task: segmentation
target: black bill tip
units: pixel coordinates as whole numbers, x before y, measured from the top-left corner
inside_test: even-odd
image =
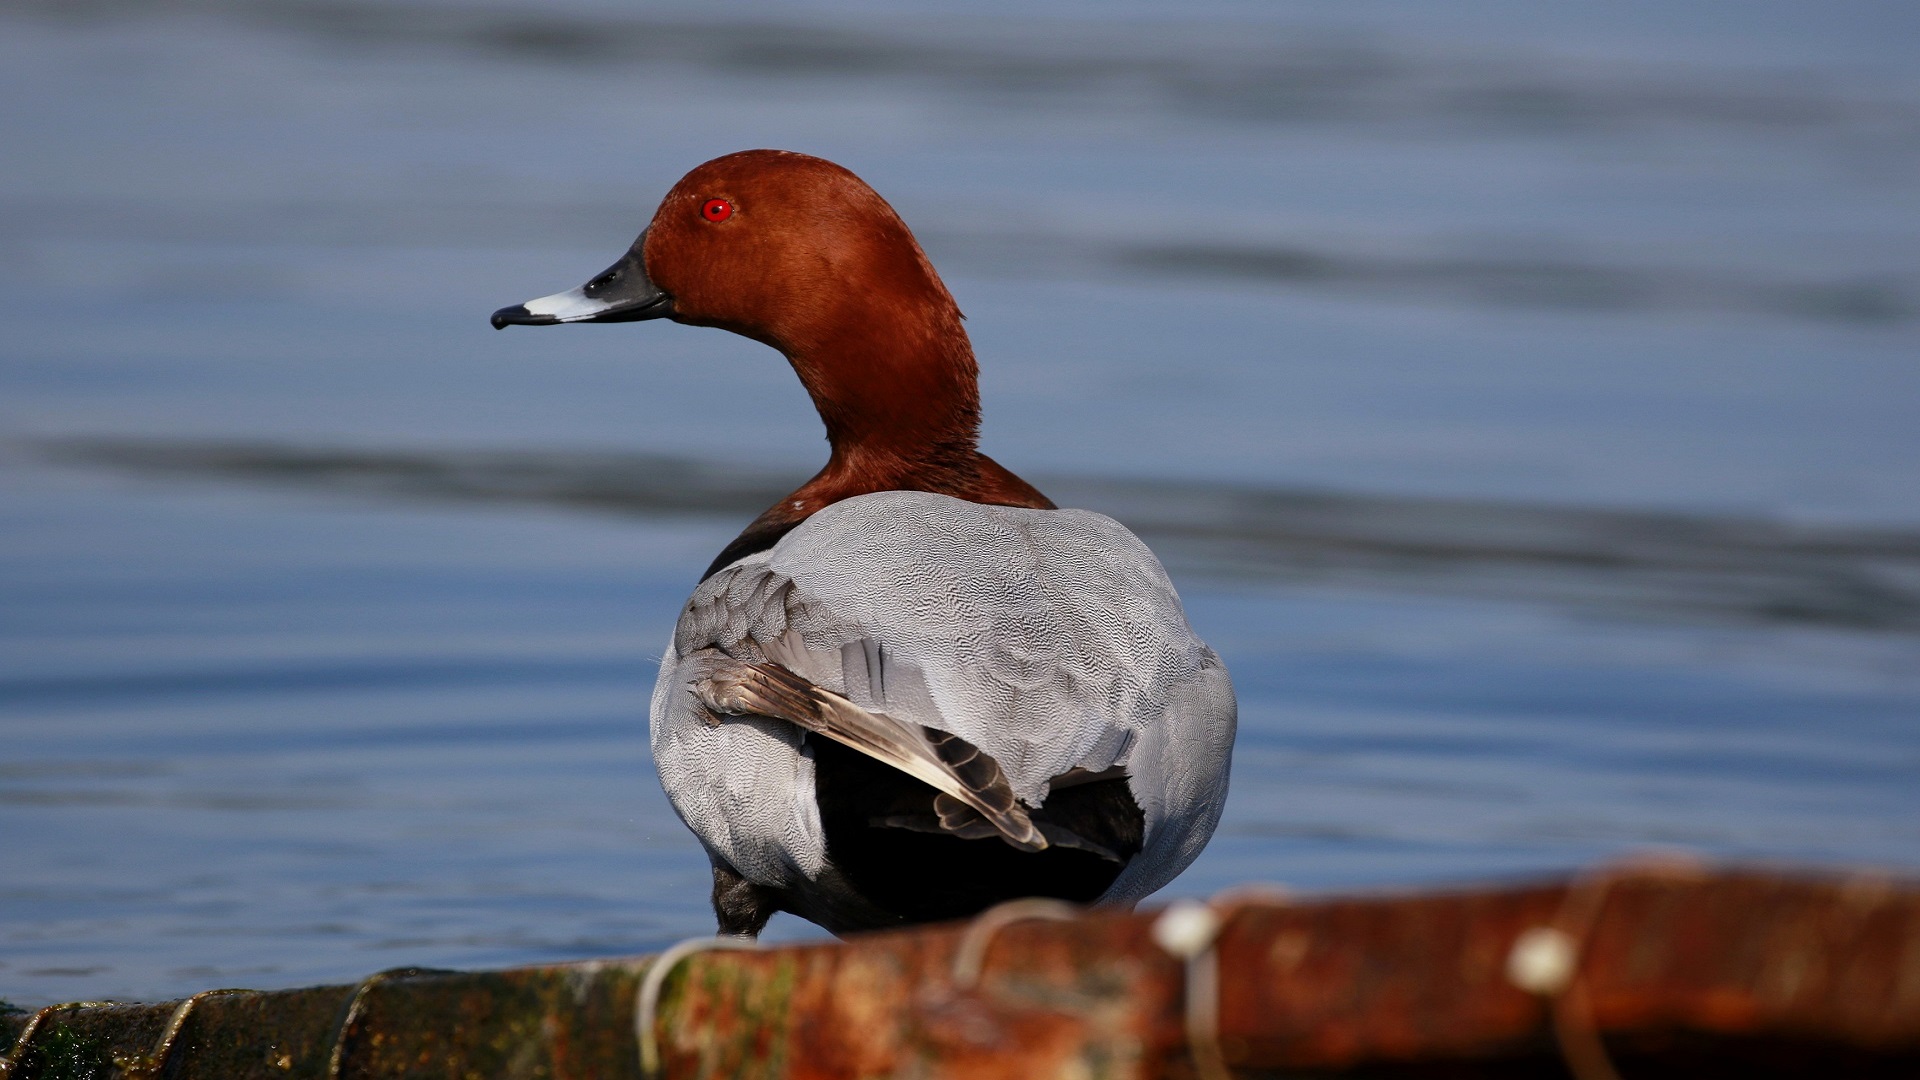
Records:
[[[552,325],[559,321],[555,316],[547,314],[536,314],[529,312],[523,304],[502,308],[493,313],[490,319],[491,324],[495,330],[505,329],[508,325]]]

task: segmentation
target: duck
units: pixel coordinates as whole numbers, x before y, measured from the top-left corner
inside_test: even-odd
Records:
[[[713,866],[712,906],[720,935],[754,937],[781,911],[842,934],[963,918],[1024,896],[1127,908],[1173,880],[1213,836],[1226,797],[1238,706],[1225,664],[1191,629],[1176,591],[1153,552],[1116,520],[1084,509],[1064,509],[981,451],[977,363],[959,308],[900,214],[850,169],[808,154],[759,148],[701,163],[673,186],[623,257],[582,286],[495,311],[494,328],[662,320],[735,332],[781,352],[807,391],[826,429],[830,458],[817,474],[759,515],[711,561],[679,616],[650,700],[650,745],[663,790]],[[720,443],[735,420],[713,402],[712,435]]]

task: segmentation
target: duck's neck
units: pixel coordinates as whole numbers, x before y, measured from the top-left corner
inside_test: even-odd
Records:
[[[745,555],[765,549],[813,513],[846,498],[889,490],[927,491],[985,504],[1046,508],[1055,506],[1042,493],[977,450],[979,411],[976,362],[952,301],[918,320],[870,318],[840,322],[838,330],[803,343],[783,343],[783,351],[801,379],[826,427],[832,455],[821,472],[761,514],[715,561],[708,574]]]

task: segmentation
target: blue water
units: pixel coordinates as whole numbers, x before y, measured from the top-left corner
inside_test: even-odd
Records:
[[[711,929],[704,859],[656,787],[643,726],[654,661],[691,582],[752,508],[573,507],[546,487],[511,492],[514,460],[585,463],[595,454],[667,455],[707,467],[713,484],[811,471],[825,450],[804,395],[777,356],[725,333],[656,325],[491,332],[493,308],[578,283],[613,259],[679,173],[718,152],[769,144],[835,157],[868,178],[917,229],[967,313],[982,365],[989,453],[1145,524],[1241,692],[1242,730],[1227,817],[1212,847],[1166,895],[1202,895],[1250,879],[1329,889],[1536,874],[1655,845],[1729,858],[1920,868],[1920,91],[1912,10],[1903,4],[1606,6],[1203,3],[1180,10],[820,4],[667,7],[320,3],[12,6],[0,23],[0,282],[10,311],[0,365],[0,997],[21,1003],[341,981],[400,964],[479,968],[641,952]],[[1182,546],[1180,492],[1325,493],[1346,501],[1331,538],[1304,548],[1231,506],[1210,520],[1234,551]],[[365,460],[316,485],[287,466],[314,450],[435,461],[488,453],[475,493],[401,486]],[[277,468],[138,467],[140,458],[241,441]],[[1680,514],[1700,538],[1672,547],[1652,514]],[[123,441],[117,456],[63,453],[73,439]]]

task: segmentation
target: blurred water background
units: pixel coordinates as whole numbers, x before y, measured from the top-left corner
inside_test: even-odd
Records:
[[[1119,515],[1159,549],[1240,689],[1243,728],[1224,826],[1170,896],[1271,879],[1310,889],[1468,881],[1560,870],[1628,849],[1674,845],[1718,857],[1920,867],[1920,10],[1904,3],[1415,3],[953,4],[351,0],[14,0],[0,20],[0,995],[23,1004],[348,980],[397,964],[486,967],[643,952],[710,929],[705,861],[652,778],[643,723],[654,658],[701,567],[746,519],[825,458],[815,416],[777,355],[726,333],[661,325],[490,331],[493,308],[580,283],[619,254],[681,172],[723,151],[773,145],[841,160],[875,185],[916,229],[967,313],[983,366],[987,450],[1060,500]]]

